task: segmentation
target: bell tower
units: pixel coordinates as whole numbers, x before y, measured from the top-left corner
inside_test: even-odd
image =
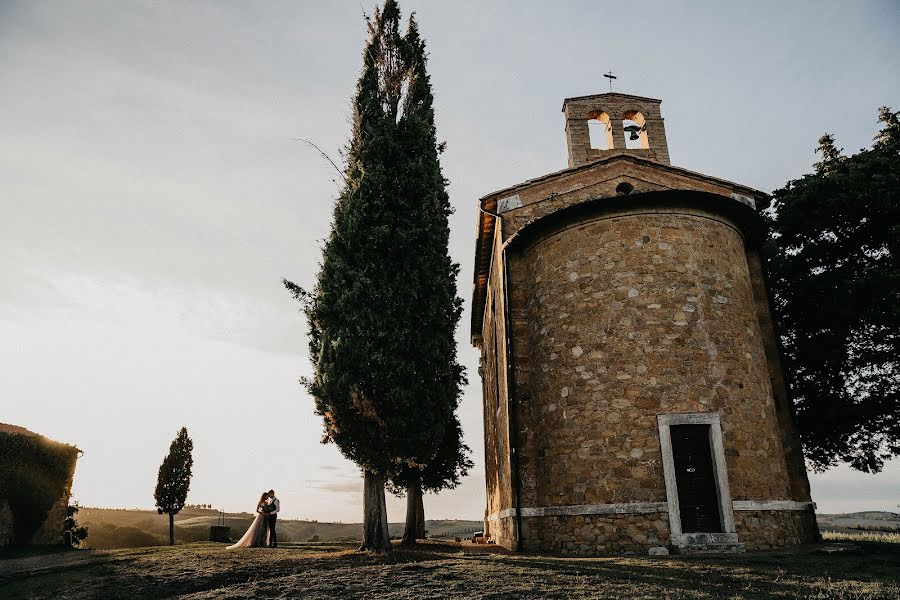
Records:
[[[617,93],[606,93],[564,99],[562,111],[565,115],[569,168],[604,159],[616,154],[631,154],[669,165],[670,161],[664,125],[660,110],[661,100]]]

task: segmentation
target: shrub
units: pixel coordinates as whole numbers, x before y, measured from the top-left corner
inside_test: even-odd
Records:
[[[15,545],[26,545],[47,518],[50,509],[68,492],[67,486],[74,472],[78,451],[76,447],[58,443],[29,432],[23,433],[0,430],[0,455],[3,459],[0,463],[0,506],[7,502],[13,517],[13,527],[11,543]]]
[[[87,527],[78,525],[75,515],[79,512],[80,507],[77,502],[67,507],[67,517],[64,524],[64,540],[73,547],[77,547],[88,537],[88,531]]]

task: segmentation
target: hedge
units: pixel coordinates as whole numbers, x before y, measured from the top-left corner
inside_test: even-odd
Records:
[[[7,502],[13,517],[13,529],[11,543],[15,545],[26,545],[44,522],[51,508],[67,492],[66,487],[73,474],[79,450],[75,447],[55,442],[38,435],[0,431],[0,506]],[[62,532],[63,523],[59,523]]]

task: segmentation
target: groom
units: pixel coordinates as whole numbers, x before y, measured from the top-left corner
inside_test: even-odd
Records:
[[[277,548],[277,541],[276,528],[277,514],[280,509],[280,501],[275,495],[274,489],[268,491],[269,498],[268,500],[269,508],[267,516],[269,533],[269,548]]]

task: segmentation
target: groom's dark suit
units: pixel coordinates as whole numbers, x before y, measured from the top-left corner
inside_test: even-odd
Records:
[[[269,546],[273,548],[277,547],[276,523],[277,519],[277,514],[280,509],[280,501],[274,496],[269,499],[269,511],[267,515],[269,532]]]

